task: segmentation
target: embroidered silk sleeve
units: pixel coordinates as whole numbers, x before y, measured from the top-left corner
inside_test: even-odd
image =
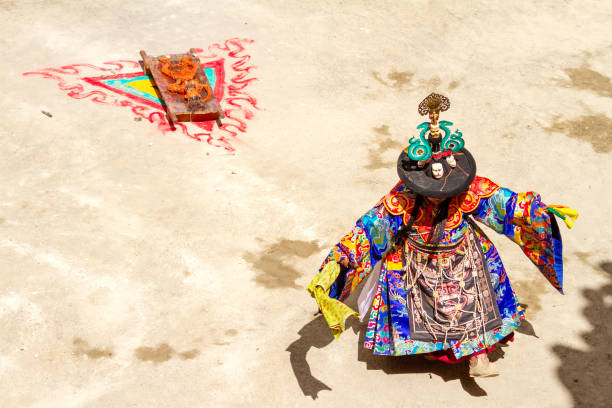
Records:
[[[397,185],[392,192],[381,200],[378,205],[371,209],[358,220],[354,228],[347,234],[333,247],[321,266],[319,272],[312,281],[307,289],[316,300],[317,304],[333,334],[337,338],[344,329],[344,322],[350,315],[359,315],[343,303],[357,286],[365,279],[372,270],[373,266],[380,260],[390,244],[393,236],[401,224],[402,217],[389,214],[383,201],[396,193]]]
[[[385,206],[381,203],[364,214],[356,223],[355,227],[334,246],[320,268],[323,269],[328,262],[335,261],[341,265],[341,271],[336,280],[331,286],[329,294],[331,298],[345,300],[359,284],[369,274],[373,267],[381,258],[391,241],[401,222],[386,210]]]
[[[327,293],[331,285],[340,273],[340,265],[336,262],[332,262],[327,263],[311,282],[307,289],[315,299],[319,308],[335,338],[338,338],[345,328],[345,322],[348,317],[353,316],[360,316],[348,306],[338,300],[329,297]]]
[[[497,187],[488,197],[481,197],[474,211],[470,213],[475,219],[487,225],[497,232],[505,235],[519,245],[524,253],[534,264],[552,285],[562,293],[563,264],[562,257],[562,242],[558,226],[554,217],[546,211],[547,207],[541,200],[541,196],[533,192],[521,193],[515,193],[508,189]]]

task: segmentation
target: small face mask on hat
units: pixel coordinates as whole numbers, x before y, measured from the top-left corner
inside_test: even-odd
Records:
[[[432,174],[435,179],[439,179],[443,177],[444,173],[444,170],[442,164],[440,163],[434,162],[436,163],[432,163]]]

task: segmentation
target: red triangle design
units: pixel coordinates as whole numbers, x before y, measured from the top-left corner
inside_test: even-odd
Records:
[[[104,81],[114,79],[135,78],[133,77],[145,76],[144,72],[140,71],[140,72],[129,73],[110,75],[106,75],[94,77],[83,77],[82,80],[96,86],[98,86],[116,93],[135,101],[159,110],[164,110],[162,105],[153,101],[141,97],[133,93],[126,92],[125,90],[114,87],[104,82]],[[225,75],[223,64],[223,60],[217,60],[204,63],[201,64],[202,69],[209,68],[213,68],[215,72],[215,86],[213,90],[215,97],[219,102],[222,100],[223,94]]]
[[[204,49],[196,49],[203,67],[215,69],[215,86],[213,90],[215,96],[222,106],[225,117],[222,128],[213,127],[213,121],[177,123],[175,127],[170,126],[165,116],[165,111],[160,104],[129,92],[115,88],[103,82],[106,79],[115,79],[145,76],[136,60],[120,60],[105,62],[100,66],[83,63],[70,64],[55,68],[51,67],[23,73],[24,77],[35,75],[57,81],[58,88],[74,99],[88,100],[101,105],[112,105],[129,108],[133,115],[139,116],[157,127],[162,133],[177,132],[196,140],[204,141],[213,146],[222,148],[231,153],[235,152],[234,143],[247,144],[237,136],[246,133],[248,121],[254,117],[254,111],[259,110],[257,99],[249,93],[249,84],[258,79],[251,72],[255,67],[251,62],[251,57],[246,51],[245,46],[252,43],[251,39],[231,38],[219,43],[215,43]]]

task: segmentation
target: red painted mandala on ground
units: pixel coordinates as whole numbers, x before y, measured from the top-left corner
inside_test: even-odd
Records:
[[[248,91],[248,85],[257,79],[250,71],[255,68],[251,63],[251,58],[244,47],[254,41],[247,39],[232,38],[227,40],[222,44],[214,44],[205,49],[196,49],[204,70],[210,81],[215,95],[225,114],[222,128],[217,127],[213,121],[177,123],[173,129],[168,123],[163,106],[152,90],[149,81],[137,60],[121,60],[106,62],[100,66],[78,63],[55,68],[48,68],[22,73],[26,76],[36,75],[56,80],[59,88],[73,99],[88,99],[98,104],[106,104],[129,108],[133,114],[147,120],[163,132],[178,131],[189,137],[224,149],[229,152],[236,151],[232,143],[237,141],[240,134],[246,132],[247,123],[258,109],[257,101]]]

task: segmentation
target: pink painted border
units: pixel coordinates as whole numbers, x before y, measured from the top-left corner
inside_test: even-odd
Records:
[[[254,42],[249,39],[231,38],[220,44],[213,44],[206,49],[196,49],[203,65],[219,63],[223,66],[222,73],[223,77],[218,77],[214,92],[224,110],[225,117],[222,128],[213,127],[213,122],[178,123],[174,130],[166,120],[165,112],[161,106],[153,103],[147,104],[130,96],[119,93],[114,88],[111,92],[102,82],[94,83],[103,77],[81,76],[84,69],[112,73],[105,78],[111,78],[117,75],[142,74],[138,61],[124,60],[105,62],[100,66],[88,64],[73,64],[55,68],[49,68],[23,73],[24,76],[37,75],[56,80],[59,88],[67,93],[69,97],[76,99],[88,99],[97,104],[108,104],[130,108],[132,113],[143,118],[156,125],[162,133],[178,131],[195,140],[207,142],[211,146],[220,147],[230,153],[236,152],[232,142],[240,141],[238,136],[247,131],[247,122],[254,117],[254,110],[259,110],[257,99],[248,92],[248,85],[258,79],[250,73],[256,67],[251,64],[251,56],[245,52],[245,46]],[[138,67],[139,72],[119,72]],[[103,89],[92,89],[89,85]]]

